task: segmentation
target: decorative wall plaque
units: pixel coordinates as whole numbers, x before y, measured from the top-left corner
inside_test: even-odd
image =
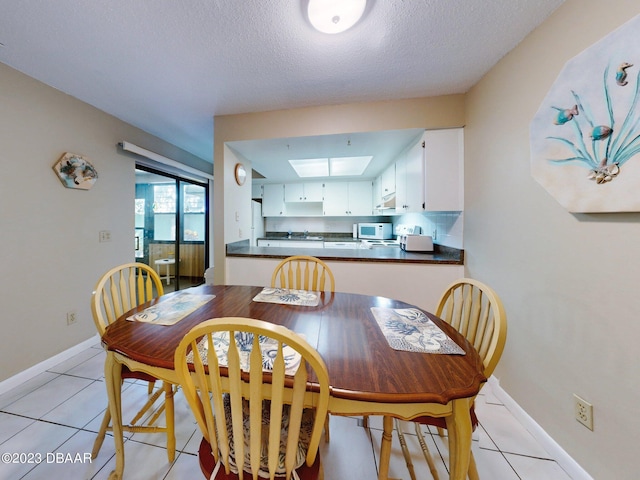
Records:
[[[65,187],[70,188],[86,190],[91,189],[98,177],[97,172],[91,163],[83,156],[67,152],[63,155],[53,167],[54,170]]]
[[[570,212],[621,212],[640,211],[640,78],[640,15],[611,33],[566,63],[530,124],[531,158],[532,176],[559,202]]]

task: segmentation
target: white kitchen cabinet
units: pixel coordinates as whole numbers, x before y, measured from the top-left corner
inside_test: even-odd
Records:
[[[300,248],[324,248],[324,241],[304,240],[278,240],[262,239],[257,242],[257,247],[277,247]]]
[[[371,181],[360,181],[356,182],[329,182],[324,184],[324,216],[365,216],[372,215],[373,209],[373,185]]]
[[[260,247],[280,247],[283,242],[275,240],[271,240],[261,239],[257,241],[257,246]]]
[[[357,249],[359,246],[359,242],[356,242],[351,241],[347,242],[324,242],[324,248],[331,249]]]
[[[262,213],[263,217],[282,216],[286,214],[284,198],[284,184],[265,184],[263,187],[263,192]]]
[[[263,195],[262,190],[262,184],[260,184],[252,183],[252,199],[257,200],[261,200]]]
[[[422,146],[422,139],[411,146],[400,155],[395,164],[396,192],[396,203],[395,212],[403,214],[423,211],[424,197],[424,149]]]
[[[424,136],[425,148],[425,211],[462,211],[464,202],[463,189],[463,174],[464,144],[462,128],[426,131]]]
[[[285,202],[323,202],[323,186],[322,182],[312,182],[310,183],[299,183],[285,184],[284,189]]]
[[[383,198],[393,194],[396,192],[396,168],[395,163],[392,163],[382,174],[380,177],[381,185],[381,195]]]

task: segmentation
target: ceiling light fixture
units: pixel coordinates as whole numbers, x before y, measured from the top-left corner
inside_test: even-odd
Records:
[[[363,15],[366,4],[366,0],[308,0],[308,15],[310,23],[319,31],[325,33],[334,34],[342,32],[352,27]]]

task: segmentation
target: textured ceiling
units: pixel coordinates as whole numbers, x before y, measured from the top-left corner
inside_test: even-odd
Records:
[[[363,19],[354,28],[333,37],[313,30],[304,14],[306,0],[119,0],[97,1],[75,0],[0,0],[0,61],[20,71],[211,162],[213,154],[213,115],[217,115],[365,101],[465,93],[499,60],[561,4],[563,0],[369,0]]]

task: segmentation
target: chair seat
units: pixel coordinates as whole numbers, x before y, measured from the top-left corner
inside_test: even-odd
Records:
[[[211,478],[211,475],[215,468],[216,462],[211,450],[211,446],[207,440],[203,437],[199,449],[199,459],[201,470],[206,478]],[[309,467],[306,463],[296,470],[300,480],[316,480],[319,478],[320,466],[320,455],[318,454],[313,465]],[[221,466],[217,474],[214,478],[216,480],[239,480],[238,474],[231,472],[227,475],[223,466]],[[286,478],[283,476],[276,476],[276,478]]]
[[[444,429],[448,428],[447,427],[445,418],[440,417],[423,416],[412,419],[413,422],[419,423],[424,425],[428,425]],[[475,413],[474,405],[470,408],[470,412],[472,427],[474,431],[479,423],[479,422],[477,417]]]

